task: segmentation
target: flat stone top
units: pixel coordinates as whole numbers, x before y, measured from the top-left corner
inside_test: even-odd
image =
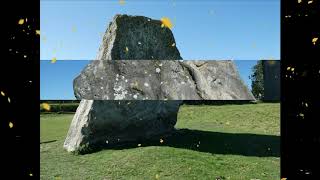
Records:
[[[95,60],[86,66],[79,76],[74,79],[74,93],[77,99],[98,100],[255,100],[252,94],[240,78],[239,74],[233,61],[218,61],[210,60],[206,61],[190,60],[123,60]]]

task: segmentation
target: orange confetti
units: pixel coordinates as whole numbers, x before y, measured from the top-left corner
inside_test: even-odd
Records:
[[[173,25],[170,20],[169,18],[165,17],[161,18],[162,25],[160,26],[162,27],[166,27],[170,29],[174,26]]]
[[[20,25],[24,24],[24,19],[20,19],[18,22],[19,26]]]
[[[164,142],[163,139],[160,139],[160,143],[163,143]]]
[[[4,96],[5,96],[5,94],[2,90],[1,92],[1,95]]]
[[[50,111],[51,107],[48,103],[42,103],[42,107],[47,111]]]
[[[318,39],[317,37],[316,37],[312,39],[312,43],[315,45]]]
[[[9,127],[12,128],[14,127],[12,126],[14,126],[12,122],[9,122]]]
[[[39,35],[40,35],[40,30],[36,30],[36,34]]]
[[[57,61],[56,57],[53,57],[51,61],[51,63],[55,63]]]
[[[122,5],[124,5],[126,3],[125,0],[119,0],[119,4]]]

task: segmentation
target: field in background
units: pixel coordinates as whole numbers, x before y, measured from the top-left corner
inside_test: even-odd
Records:
[[[142,147],[137,146],[123,149],[107,149],[95,153],[83,155],[74,155],[65,151],[63,145],[73,114],[40,114],[41,127],[40,150],[40,157],[41,179],[53,179],[57,176],[61,179],[214,179],[218,177],[222,179],[243,179],[247,180],[254,179],[280,179],[280,103],[260,103],[258,104],[230,105],[213,106],[209,105],[184,105],[180,108],[176,127],[180,129],[180,134],[170,138],[165,138],[163,143],[141,143]]]

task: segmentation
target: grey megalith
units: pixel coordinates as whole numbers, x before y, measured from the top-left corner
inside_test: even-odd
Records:
[[[81,102],[72,121],[63,147],[68,151],[78,151],[83,147],[87,147],[106,144],[110,145],[150,138],[155,136],[168,134],[173,131],[177,120],[177,114],[182,101],[187,99],[204,100],[254,100],[254,98],[242,82],[232,61],[213,62],[203,70],[198,69],[204,61],[174,61],[182,59],[178,50],[172,33],[170,29],[162,26],[160,21],[141,16],[116,15],[106,31],[96,59],[89,64],[74,81],[74,89],[75,95]],[[210,75],[212,69],[222,69],[216,67],[224,67],[221,76],[217,74]],[[182,81],[190,84],[190,89],[183,93],[176,91],[183,91]],[[164,67],[158,73],[156,67],[162,62]],[[117,92],[119,83],[123,84],[122,91]],[[164,86],[161,81],[170,83]],[[215,92],[211,85],[217,87]],[[233,78],[222,78],[227,75]],[[150,60],[148,61],[135,61],[133,60]],[[215,76],[220,78],[211,79]],[[126,65],[120,64],[124,61]],[[150,70],[149,74],[144,72]],[[132,60],[128,62],[122,60]],[[144,66],[141,64],[149,64]],[[207,83],[209,81],[214,83]]]

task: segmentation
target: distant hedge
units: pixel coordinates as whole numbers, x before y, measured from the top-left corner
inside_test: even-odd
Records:
[[[44,109],[42,104],[40,104],[40,112],[76,112],[77,108],[79,104],[77,103],[73,103],[57,104],[50,104],[49,102],[50,107],[50,111],[48,111]]]

